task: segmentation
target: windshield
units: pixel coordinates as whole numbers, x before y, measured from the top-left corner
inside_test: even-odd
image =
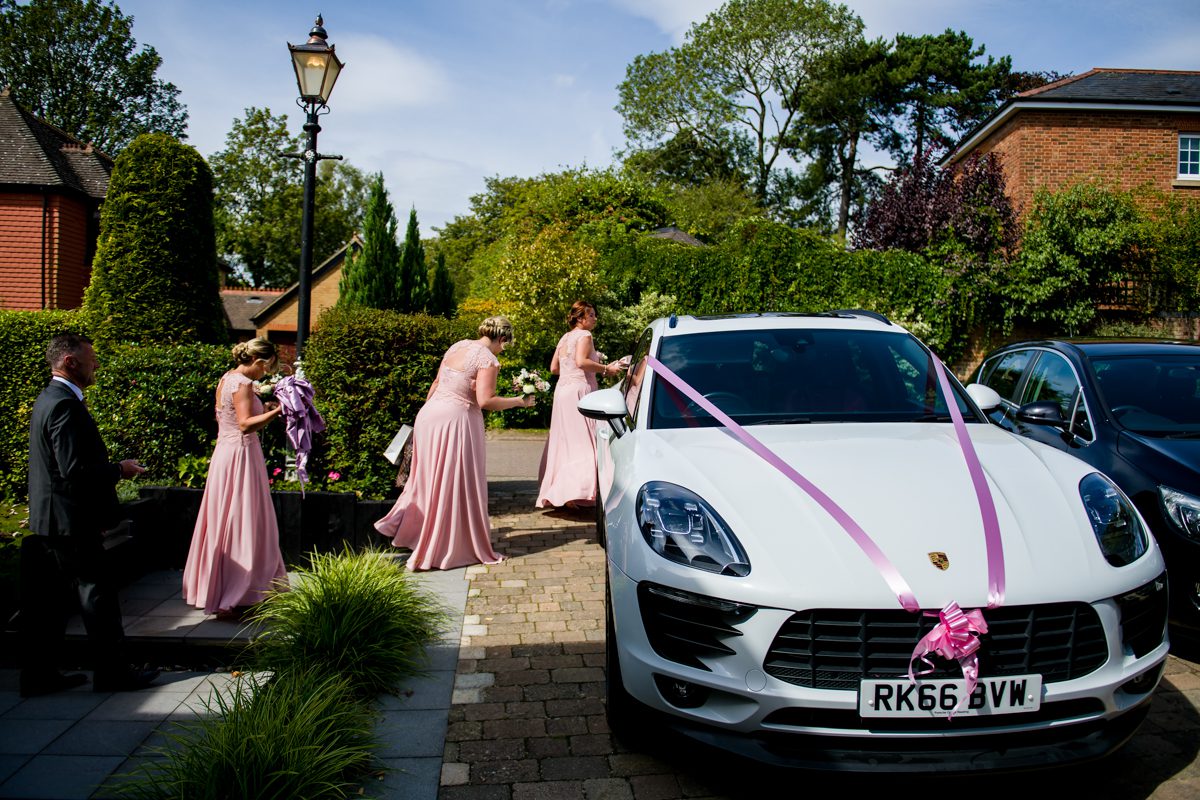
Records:
[[[1120,425],[1138,433],[1175,437],[1200,437],[1200,355],[1139,355],[1126,357],[1096,358],[1091,362],[1106,406]]]
[[[951,420],[931,369],[930,355],[914,337],[904,333],[818,329],[779,329],[730,331],[665,337],[660,343],[658,359],[740,425],[839,422],[947,422]],[[650,428],[718,425],[716,420],[659,376],[655,376],[651,401]],[[953,380],[959,409],[968,422],[982,422]]]

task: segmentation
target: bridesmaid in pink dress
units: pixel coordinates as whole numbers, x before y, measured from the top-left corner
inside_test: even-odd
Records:
[[[221,378],[216,393],[217,442],[211,461],[183,577],[183,595],[186,602],[224,620],[234,620],[250,606],[259,602],[271,588],[286,587],[287,573],[280,553],[278,528],[269,488],[266,467],[257,432],[281,413],[277,403],[265,407],[253,390],[253,382],[264,377],[277,364],[275,345],[265,339],[257,338],[234,346],[232,353],[238,365]]]
[[[512,340],[512,325],[506,317],[489,317],[478,327],[479,339],[458,341],[446,351],[426,401],[413,422],[413,447],[410,475],[399,498],[388,514],[375,523],[375,528],[397,546],[413,550],[406,563],[409,570],[449,569],[478,563],[495,564],[503,558],[492,549],[487,500],[484,428],[482,410],[497,411],[518,407],[531,407],[535,402],[534,396],[500,397],[496,393],[499,364],[497,357]]]
[[[550,429],[539,472],[540,486],[536,508],[567,506],[573,507],[594,505],[596,500],[595,423],[578,412],[577,405],[580,398],[597,389],[597,372],[606,375],[619,374],[619,365],[601,363],[602,356],[595,349],[591,332],[598,322],[595,306],[585,301],[576,301],[567,316],[568,331],[560,340],[551,361],[551,373],[560,375],[554,394]]]

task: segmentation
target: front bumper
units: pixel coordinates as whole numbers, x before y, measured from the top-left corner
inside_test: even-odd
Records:
[[[717,624],[715,639],[721,647],[702,647],[698,658],[687,659],[663,648],[661,637],[648,637],[639,601],[637,582],[609,563],[609,575],[613,620],[624,686],[634,700],[659,713],[671,728],[693,739],[770,764],[843,770],[936,771],[1045,767],[1101,757],[1124,744],[1144,717],[1168,652],[1165,639],[1138,657],[1121,644],[1119,604],[1113,599],[1092,604],[1104,630],[1106,653],[1097,667],[1080,676],[1044,683],[1041,710],[1033,713],[947,719],[864,719],[858,715],[858,691],[795,685],[766,673],[763,658],[793,611],[760,607],[747,617],[724,614],[733,625]]]

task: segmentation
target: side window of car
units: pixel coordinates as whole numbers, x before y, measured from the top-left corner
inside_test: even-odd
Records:
[[[1090,440],[1094,438],[1086,405],[1081,391],[1076,398],[1074,413],[1071,423],[1071,432],[1085,439]]]
[[[650,349],[652,338],[652,331],[648,328],[643,334],[634,350],[626,381],[624,394],[627,412],[636,423],[637,407],[643,384],[643,380],[647,366],[646,360]]]
[[[982,383],[993,389],[1005,400],[1014,401],[1014,394],[1023,373],[1029,363],[1034,351],[1030,350],[1020,350],[1005,354],[995,361],[994,366],[985,365]]]
[[[1069,363],[1061,356],[1055,353],[1046,352],[1033,367],[1022,393],[1020,405],[1036,401],[1045,402],[1052,402],[1058,405],[1064,420],[1071,420],[1076,397],[1079,392],[1079,384]]]

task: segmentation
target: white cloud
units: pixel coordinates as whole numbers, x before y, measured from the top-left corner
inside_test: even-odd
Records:
[[[444,102],[452,90],[451,81],[440,64],[411,50],[396,46],[379,36],[342,36],[337,43],[339,54],[345,53],[346,68],[339,77],[334,93],[339,106],[374,110],[425,107]]]
[[[557,74],[553,76],[553,83],[556,88],[572,88],[576,82],[576,78],[574,75],[562,74]]]
[[[683,41],[684,35],[693,23],[701,21],[709,14],[717,9],[723,4],[723,0],[612,0],[615,6],[634,16],[646,19],[658,26],[661,31],[670,36],[672,40],[678,43]]]

